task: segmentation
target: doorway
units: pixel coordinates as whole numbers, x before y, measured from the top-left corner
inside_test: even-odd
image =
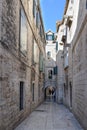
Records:
[[[70,81],[70,108],[72,108],[72,83]]]

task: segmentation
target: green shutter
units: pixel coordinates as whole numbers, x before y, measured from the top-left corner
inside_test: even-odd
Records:
[[[58,69],[57,65],[56,68],[56,74],[57,76]]]
[[[57,75],[57,67],[58,66],[54,67],[54,75]]]
[[[53,32],[52,39],[53,41],[54,39],[54,34]]]
[[[46,33],[46,40],[48,40],[48,35]]]

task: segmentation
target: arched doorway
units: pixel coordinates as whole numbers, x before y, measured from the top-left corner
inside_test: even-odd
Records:
[[[47,86],[45,89],[45,100],[51,102],[51,101],[54,102],[56,101],[56,88],[52,86]]]

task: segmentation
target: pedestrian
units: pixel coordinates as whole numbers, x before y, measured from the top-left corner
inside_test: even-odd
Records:
[[[55,91],[54,90],[53,97],[55,103],[56,95]]]

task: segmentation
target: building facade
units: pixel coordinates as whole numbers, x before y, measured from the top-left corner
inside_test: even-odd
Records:
[[[45,69],[45,94],[46,92],[48,97],[49,96],[53,94],[51,93],[50,95],[50,92],[55,91],[55,96],[56,94],[56,79],[57,71],[56,60],[56,56],[58,48],[58,45],[56,41],[55,42],[56,33],[55,35],[52,31],[48,31],[46,34],[46,54]]]
[[[86,124],[87,118],[87,98],[86,94],[87,90],[87,68],[86,69],[87,63],[87,42],[86,38],[87,34],[87,1],[85,0],[84,1],[78,0],[77,1],[71,0],[67,0],[66,3],[63,19],[61,23],[62,24],[58,24],[57,29],[60,29],[62,25],[64,26],[64,30],[63,32],[64,34],[62,36],[61,41],[58,42],[62,45],[63,45],[63,54],[64,74],[64,79],[63,83],[64,83],[63,95],[62,100],[63,98],[63,102],[75,115],[85,130],[87,129],[87,122]]]
[[[0,0],[0,129],[3,130],[11,130],[15,128],[18,124],[28,116],[33,109],[41,103],[44,99],[44,74],[45,48],[46,43],[45,41],[45,37],[43,21],[42,19],[40,5],[39,0],[14,0],[10,1],[4,0]]]
[[[56,99],[57,103],[61,104],[62,103],[65,101],[63,100],[64,98],[63,99],[64,95],[64,61],[63,57],[64,59],[63,53],[64,55],[63,50],[63,46],[61,46],[62,42],[61,38],[62,40],[63,30],[64,24],[63,26],[62,21],[58,21],[57,23],[56,21],[56,28],[57,26],[56,32],[57,30],[57,36],[56,40],[58,43],[58,51],[56,57],[56,61],[58,70],[57,77],[57,95]]]

